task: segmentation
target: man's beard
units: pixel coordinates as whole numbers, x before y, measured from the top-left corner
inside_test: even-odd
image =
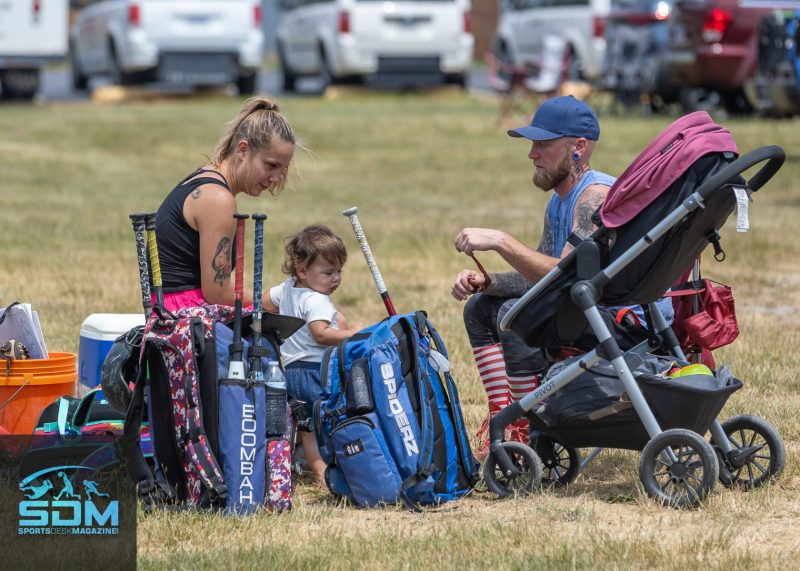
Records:
[[[535,186],[546,192],[552,190],[564,180],[570,173],[571,167],[568,154],[565,154],[553,170],[535,169],[533,177],[533,182]]]

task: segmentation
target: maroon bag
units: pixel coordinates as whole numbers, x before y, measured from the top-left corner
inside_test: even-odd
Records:
[[[675,313],[673,328],[682,347],[699,349],[704,355],[702,361],[706,361],[706,353],[731,343],[738,337],[739,331],[732,291],[729,286],[706,279],[683,284],[666,295],[672,296]],[[695,314],[693,302],[696,297],[698,309]]]

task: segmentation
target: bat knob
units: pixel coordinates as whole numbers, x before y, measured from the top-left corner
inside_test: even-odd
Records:
[[[144,215],[145,217],[145,222],[146,230],[150,231],[155,230],[156,226],[156,213],[148,213]]]
[[[249,218],[249,214],[237,213],[233,215],[233,217],[239,220],[244,220]]]
[[[352,207],[348,209],[347,209],[342,212],[343,215],[349,217],[355,215],[358,211],[358,207]]]
[[[251,216],[253,220],[261,221],[265,220],[267,217],[267,215],[262,213],[256,213]]]

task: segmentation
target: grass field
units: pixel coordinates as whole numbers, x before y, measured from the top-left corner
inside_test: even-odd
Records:
[[[755,197],[748,235],[724,228],[725,263],[704,262],[705,274],[734,286],[741,334],[736,343],[717,352],[718,362],[729,363],[746,385],[730,399],[722,417],[745,412],[764,416],[777,425],[787,443],[788,463],[781,480],[750,493],[718,487],[700,510],[682,511],[664,509],[645,498],[637,477],[638,453],[606,451],[567,489],[501,502],[485,492],[418,514],[396,509],[366,511],[338,505],[329,494],[305,481],[297,483],[295,513],[279,517],[263,514],[242,521],[214,516],[161,514],[139,517],[139,568],[378,569],[414,568],[579,569],[787,569],[796,567],[800,551],[800,477],[797,454],[800,443],[800,240],[796,237],[800,222],[800,121],[752,119],[725,120],[743,152],[764,144],[780,144],[790,157],[773,182]],[[394,94],[353,96],[334,101],[301,97],[281,103],[304,143],[289,187],[279,200],[242,198],[241,212],[267,211],[265,275],[268,285],[279,283],[282,239],[305,224],[323,221],[344,237],[352,253],[336,303],[350,318],[367,324],[383,317],[383,307],[341,210],[355,205],[398,311],[426,309],[448,344],[469,427],[474,431],[485,415],[485,399],[461,324],[461,305],[448,295],[454,275],[470,261],[452,248],[455,235],[464,226],[500,227],[533,244],[538,239],[547,195],[532,188],[528,146],[493,128],[497,105],[465,96],[442,97]],[[221,97],[110,106],[83,104],[0,107],[0,226],[4,238],[0,258],[0,304],[27,300],[39,311],[50,350],[77,351],[80,323],[94,312],[138,313],[141,309],[129,212],[155,210],[166,192],[210,153],[224,123],[236,114],[241,100]],[[618,175],[671,119],[602,117],[602,137],[592,161],[593,167]],[[500,260],[486,253],[481,258],[489,270],[503,270]]]

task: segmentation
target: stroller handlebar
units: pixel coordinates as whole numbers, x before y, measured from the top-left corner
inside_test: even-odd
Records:
[[[767,160],[767,162],[756,174],[746,182],[752,192],[756,192],[774,176],[783,164],[786,158],[785,152],[780,146],[772,145],[758,148],[753,150],[738,158],[723,168],[717,173],[702,184],[696,191],[705,199],[718,189],[734,181],[734,179],[752,167]]]
[[[757,191],[773,177],[782,166],[786,158],[785,151],[780,146],[772,145],[773,146],[762,147],[753,151],[752,153],[762,151],[764,155],[764,160],[768,159],[767,164],[762,167],[754,176],[749,179],[748,185],[753,192]]]

